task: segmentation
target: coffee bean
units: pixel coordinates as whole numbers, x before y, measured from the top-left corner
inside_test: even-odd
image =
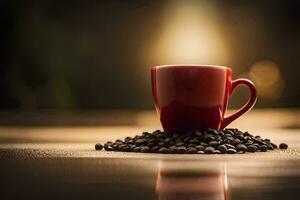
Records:
[[[181,154],[185,154],[187,151],[186,147],[182,146],[178,147],[178,153]]]
[[[214,136],[210,136],[212,135],[208,136],[208,141],[215,141],[216,139],[216,137]]]
[[[151,135],[151,134],[147,132],[143,132],[142,135],[142,136],[147,137],[147,136]]]
[[[196,147],[196,144],[188,144],[187,147]]]
[[[137,146],[133,144],[130,144],[129,147],[130,147],[130,151],[134,151],[132,150]]]
[[[192,137],[187,136],[189,137],[185,137],[183,140],[184,143],[188,143],[191,138]]]
[[[195,131],[194,135],[199,136],[199,137],[202,136],[202,132],[198,131]]]
[[[274,149],[272,145],[271,144],[267,144],[268,151],[269,150],[273,150]]]
[[[213,129],[208,132],[213,135],[218,135],[218,131]]]
[[[136,137],[135,135],[133,139],[136,140],[142,138],[142,136],[138,135],[136,135]]]
[[[265,143],[259,138],[260,139],[254,138],[254,142],[260,145],[262,145],[267,144]]]
[[[199,144],[200,143],[198,139],[196,138],[194,138],[189,141],[191,144]]]
[[[215,154],[219,154],[222,153],[218,150],[214,150],[213,154],[214,153]]]
[[[229,149],[234,149],[235,150],[236,149],[233,145],[229,144],[225,144],[225,146]]]
[[[127,136],[124,140],[125,142],[133,139],[134,138],[128,137]]]
[[[128,140],[123,143],[127,144],[133,144],[135,142],[132,140]]]
[[[209,146],[210,147],[206,147],[204,151],[205,154],[213,154],[215,150],[214,148]]]
[[[239,130],[235,128],[225,128],[225,131],[231,130],[229,131],[235,132]]]
[[[276,144],[272,143],[271,144],[273,148],[273,149],[277,149],[278,148]],[[287,145],[287,144],[286,143],[286,145]]]
[[[241,132],[239,132],[235,137],[241,140],[242,141],[243,141],[247,138],[250,138],[247,136],[243,136],[245,135]]]
[[[95,149],[98,150],[102,150],[103,149],[103,145],[99,143],[98,142],[95,146]]]
[[[223,136],[224,136],[224,132],[221,130],[219,130],[218,133],[218,135]]]
[[[175,143],[183,142],[182,141],[183,138],[182,137],[179,137],[175,139]]]
[[[106,143],[105,145],[104,143],[104,149],[107,151],[112,151],[113,150],[112,146],[111,146]]]
[[[151,143],[157,144],[156,143],[158,142],[157,138],[152,138],[148,140],[148,144]]]
[[[235,145],[239,145],[241,142],[242,141],[238,139],[234,139],[233,144]]]
[[[246,146],[254,144],[253,143],[253,141],[252,140],[248,140],[245,144]]]
[[[169,150],[167,148],[163,147],[161,148],[160,148],[158,152],[164,154],[170,153],[169,152]]]
[[[167,133],[157,130],[151,133],[149,132],[144,132],[140,135],[137,135],[133,137],[125,137],[124,140],[118,139],[114,142],[108,141],[101,148],[101,144],[96,144],[94,149],[99,150],[103,148],[107,151],[141,152],[148,153],[148,152],[157,153],[182,153],[199,154],[204,153],[208,154],[219,153],[227,153],[232,154],[232,153],[257,152],[264,152],[278,148],[276,144],[272,143],[270,139],[264,139],[259,136],[254,136],[248,132],[243,132],[235,128],[227,128],[223,130],[217,130],[209,128],[200,130],[177,133]],[[286,149],[288,146],[284,143],[279,146],[282,149]]]
[[[221,153],[223,154],[227,152],[227,148],[226,145],[221,145],[217,147],[219,148],[218,149],[220,152]]]
[[[162,132],[159,130],[154,131],[152,134],[155,135],[160,134]]]
[[[280,149],[287,149],[288,147],[289,146],[285,143],[281,143],[279,146]]]
[[[260,145],[257,143],[253,143],[252,145],[256,146],[258,148]]]
[[[254,145],[250,145],[247,147],[247,151],[250,152],[255,152],[257,149],[258,148]]]
[[[166,146],[164,142],[159,142],[157,145],[157,146],[164,147]]]
[[[175,145],[178,147],[181,146],[185,146],[185,143],[181,142],[177,142]]]
[[[193,154],[197,153],[197,149],[193,147],[189,147],[188,149],[187,147],[187,153],[189,154]]]
[[[153,143],[148,143],[147,146],[149,146],[151,148],[155,146],[157,144]]]
[[[248,136],[253,137],[253,135],[248,132],[249,131],[247,131],[243,133],[244,136]]]
[[[243,136],[243,140],[241,140],[245,143],[246,142],[251,138],[247,136]]]
[[[270,143],[271,142],[270,139],[264,139],[264,141]]]
[[[164,141],[166,143],[168,143],[172,141],[172,138],[171,137],[167,137]]]
[[[259,150],[262,152],[266,152],[268,149],[269,148],[265,145],[261,145],[260,147],[259,145]]]
[[[105,143],[110,146],[113,145],[113,142],[109,141]]]
[[[142,146],[141,148],[141,152],[146,153],[150,152],[150,148],[147,146]]]
[[[178,152],[178,148],[175,146],[170,146],[169,149],[170,153],[175,154]]]
[[[246,152],[247,151],[247,147],[245,146],[246,145],[240,144],[236,146],[236,148],[239,152],[240,151]]]
[[[200,145],[206,147],[208,147],[208,144],[204,142],[201,142]]]
[[[227,152],[229,154],[234,154],[238,152],[234,149],[228,149]]]
[[[163,138],[157,138],[157,142],[159,143],[160,142],[164,143],[165,142]]]
[[[119,145],[121,144],[114,144],[113,146],[112,144],[112,148],[114,151],[118,151],[119,149]]]
[[[135,147],[133,150],[133,152],[140,152],[141,151],[141,147]]]
[[[168,136],[167,135],[163,133],[160,133],[156,135],[157,138],[161,138],[164,139]]]
[[[235,136],[234,135],[233,131],[232,131],[228,129],[226,129],[225,132],[226,134],[230,134],[231,136]]]
[[[204,151],[205,147],[201,145],[197,145],[196,147],[197,151]]]
[[[222,143],[223,141],[222,137],[220,136],[216,136],[216,141],[219,141],[217,142]]]
[[[211,138],[210,137],[206,135],[207,136],[203,136],[203,138],[201,138],[202,141],[208,144],[211,140]]]
[[[130,148],[128,145],[122,144],[124,145],[120,145],[119,148],[120,151],[127,152],[131,149]]]
[[[117,146],[124,144],[123,142],[117,141],[112,144],[114,145],[119,145]]]
[[[157,153],[159,151],[160,147],[159,146],[155,146],[151,148],[151,152],[153,153]]]
[[[211,146],[215,147],[219,145],[219,142],[215,141],[211,141],[211,143],[210,141],[208,145]]]
[[[145,139],[138,139],[138,141],[137,139],[135,143],[138,145],[144,144],[144,143],[148,141]]]
[[[124,144],[120,144],[122,145],[118,145],[119,150],[120,149],[128,145]]]

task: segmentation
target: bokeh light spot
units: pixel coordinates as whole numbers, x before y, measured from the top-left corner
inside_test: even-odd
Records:
[[[255,83],[258,92],[258,96],[260,96],[263,101],[273,101],[278,99],[282,94],[284,87],[284,80],[276,63],[272,62],[274,61],[264,60],[266,61],[260,61],[255,63],[251,68],[249,72],[249,76],[251,80]]]

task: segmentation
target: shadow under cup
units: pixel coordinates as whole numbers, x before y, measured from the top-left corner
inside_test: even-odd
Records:
[[[221,66],[191,66],[187,65],[183,66],[177,65],[167,65],[163,66],[151,67],[152,89],[155,106],[162,125],[166,132],[183,132],[197,130],[204,128],[211,128],[218,129],[223,128],[232,121],[244,113],[251,109],[256,100],[256,91],[252,82],[245,79],[240,79],[236,80],[236,85],[232,79],[232,70],[229,68]],[[239,84],[245,84],[250,90],[251,96],[245,106],[232,116],[224,117],[228,102],[228,101],[233,89]]]

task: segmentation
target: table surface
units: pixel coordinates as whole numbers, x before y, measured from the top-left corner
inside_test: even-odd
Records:
[[[114,199],[197,199],[204,194],[209,194],[205,199],[225,199],[221,196],[215,195],[221,192],[208,193],[220,183],[216,180],[207,182],[207,177],[225,177],[226,183],[224,187],[229,199],[296,199],[300,188],[300,110],[258,110],[252,111],[231,125],[242,130],[247,130],[256,135],[260,135],[265,138],[269,138],[276,143],[284,142],[289,144],[289,149],[262,153],[250,153],[239,155],[169,155],[95,151],[94,144],[138,134],[146,130],[151,131],[161,128],[154,112],[139,112],[119,115],[124,117],[117,122],[101,121],[103,117],[95,115],[65,115],[68,119],[64,120],[65,125],[58,122],[59,126],[54,126],[56,117],[52,115],[48,118],[43,115],[43,123],[38,126],[29,126],[38,117],[29,116],[26,120],[26,114],[15,114],[22,117],[14,117],[14,114],[6,115],[10,120],[0,116],[0,125],[2,120],[4,125],[0,126],[0,195],[1,199],[42,199],[65,199],[84,199],[89,198]],[[196,188],[196,192],[181,188],[182,195],[177,188],[177,196],[166,196],[162,189],[172,188],[182,183],[182,182],[190,188]],[[178,174],[182,175],[181,179],[161,175],[172,168]],[[93,124],[69,125],[74,122],[74,118],[78,120],[82,118],[86,121],[98,122]],[[51,126],[45,125],[50,118]],[[116,116],[118,112],[114,112],[111,116]],[[214,171],[213,175],[208,171]],[[200,184],[204,182],[206,187]]]

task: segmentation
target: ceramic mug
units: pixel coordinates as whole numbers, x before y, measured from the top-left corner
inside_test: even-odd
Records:
[[[230,68],[222,66],[206,65],[163,65],[159,66],[151,67],[152,91],[156,110],[159,116],[162,126],[166,132],[183,132],[197,130],[204,128],[223,129],[234,120],[251,109],[255,104],[257,97],[256,89],[253,83],[247,79],[240,79],[232,80],[232,71]],[[243,107],[233,114],[229,116],[225,116],[229,98],[236,87],[241,84],[244,85],[249,89],[250,96],[247,102]]]

